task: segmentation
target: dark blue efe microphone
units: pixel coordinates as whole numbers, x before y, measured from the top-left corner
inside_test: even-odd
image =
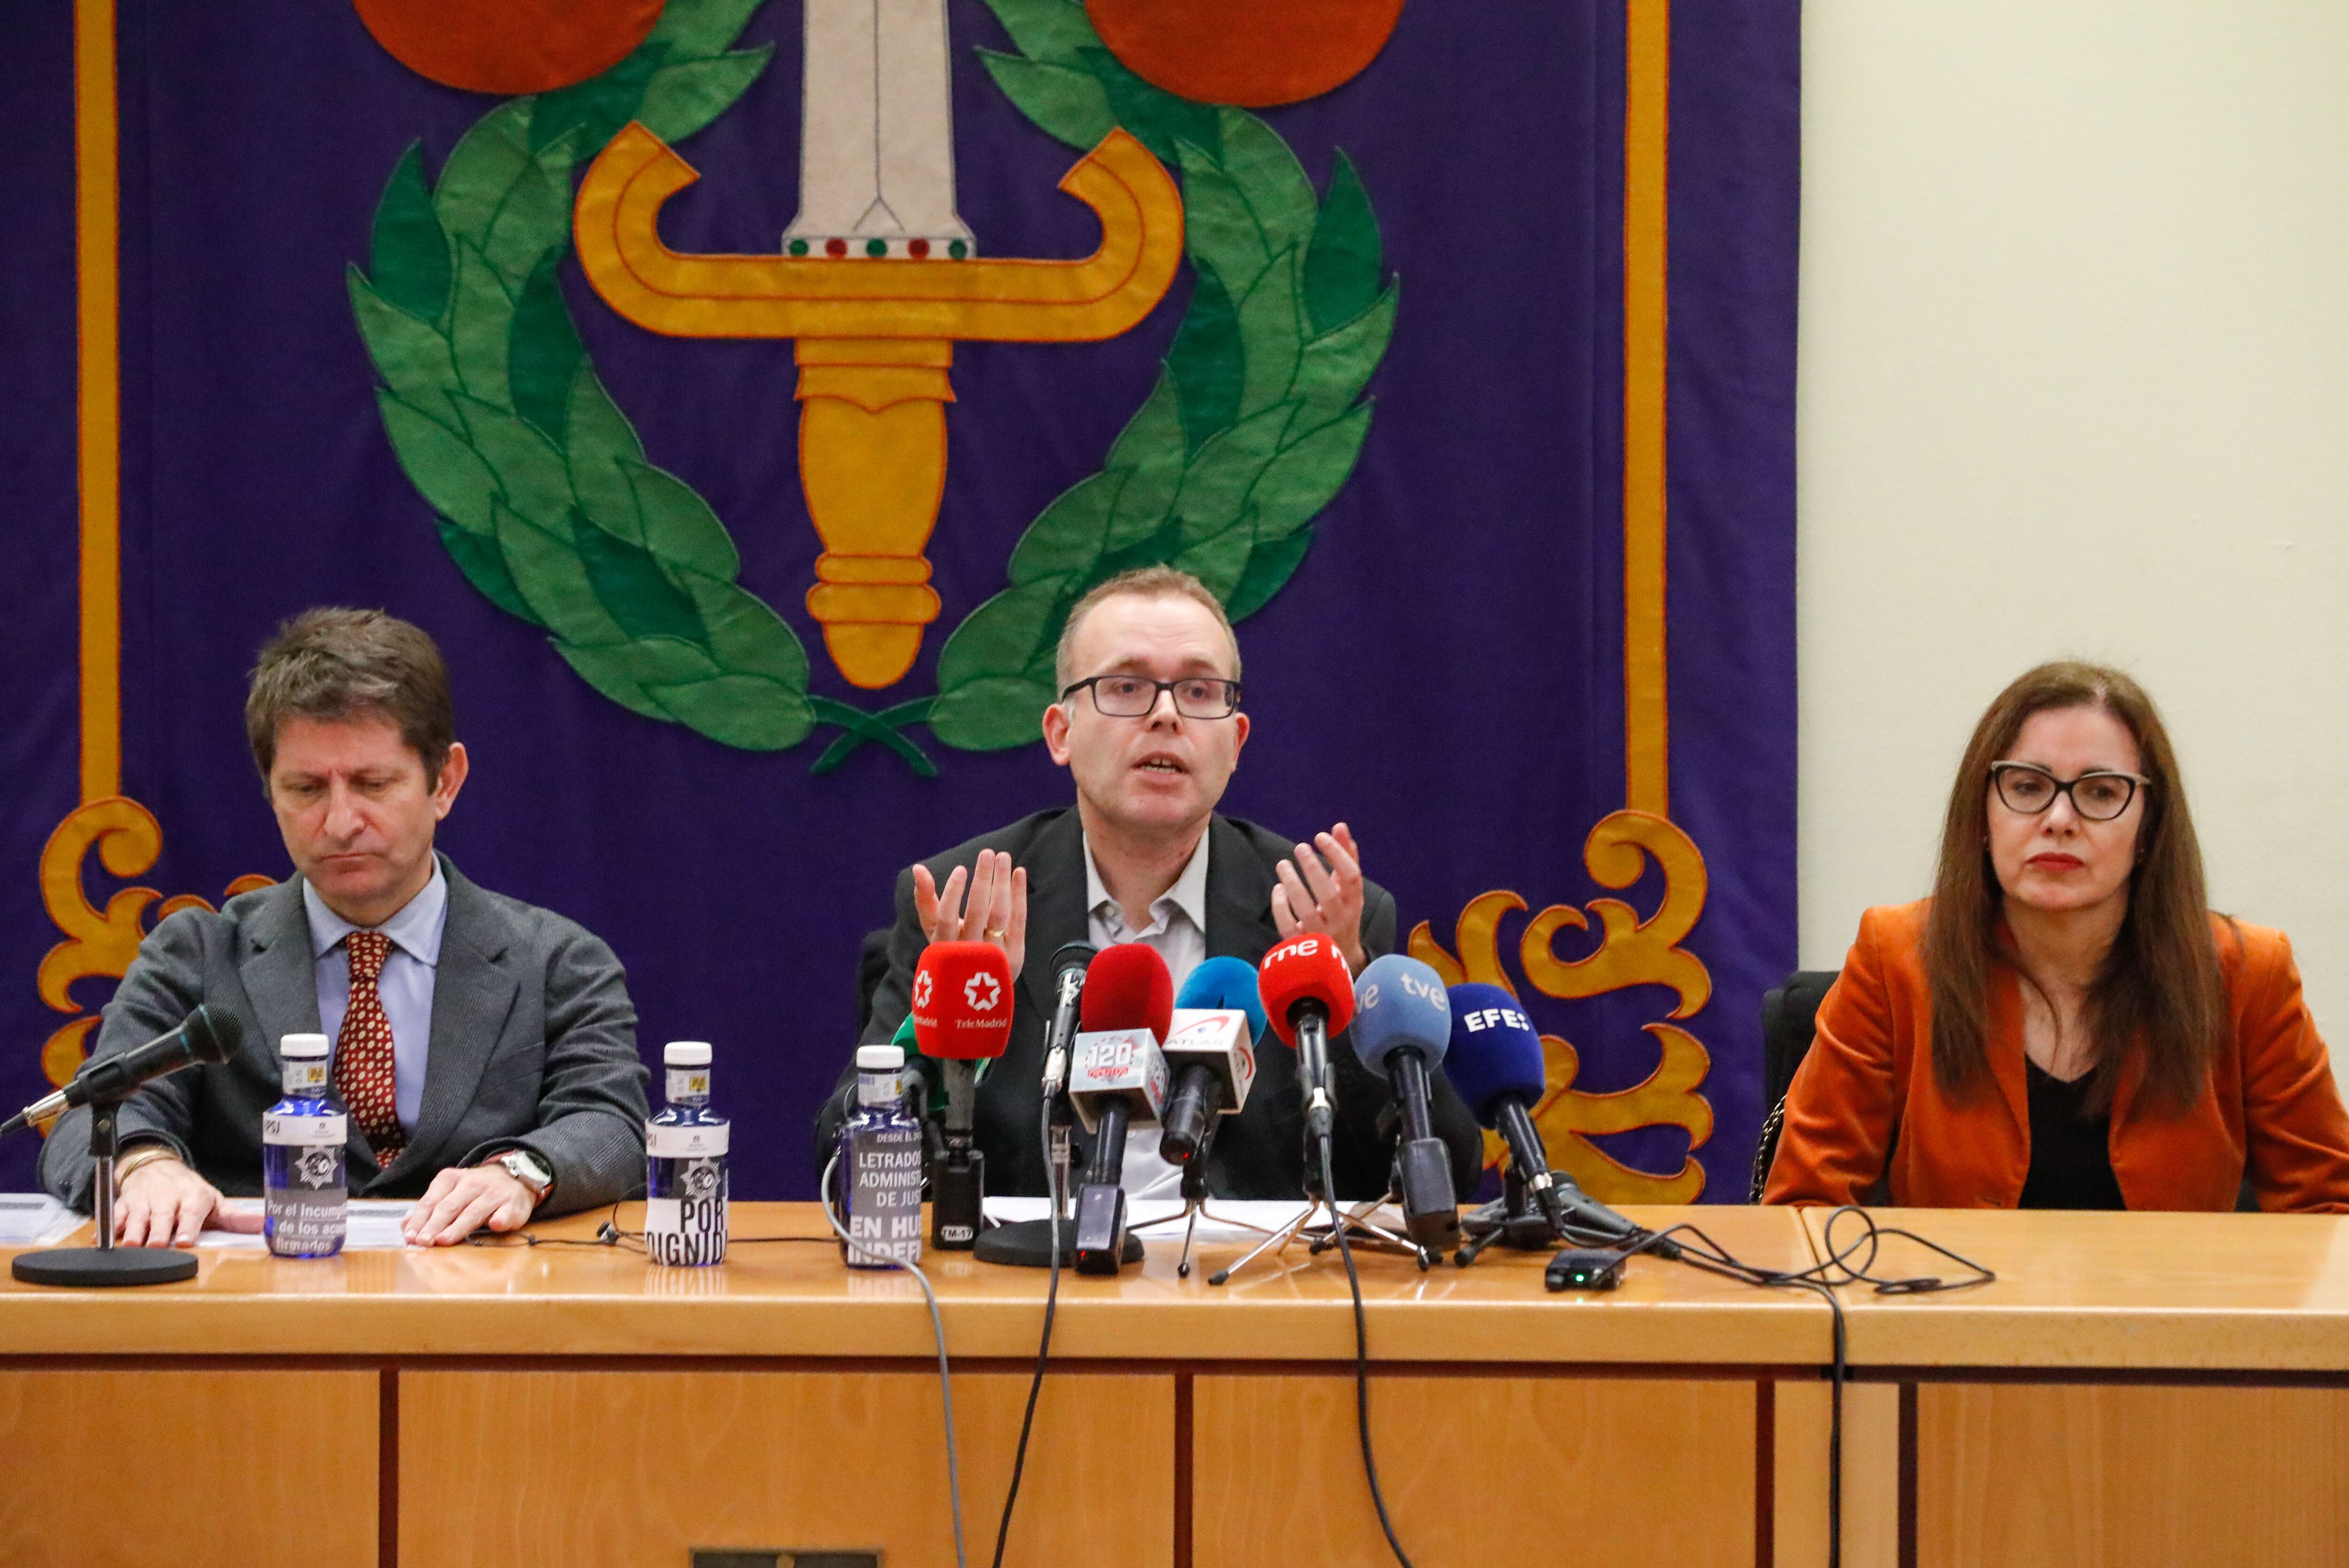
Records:
[[[1452,1017],[1446,1076],[1482,1126],[1499,1131],[1508,1149],[1513,1168],[1555,1231],[1572,1223],[1578,1228],[1628,1240],[1641,1234],[1636,1224],[1585,1194],[1569,1176],[1550,1170],[1546,1150],[1528,1110],[1547,1091],[1547,1075],[1539,1034],[1513,995],[1499,985],[1474,982],[1450,988]]]
[[[1162,1121],[1161,1155],[1171,1162],[1186,1166],[1201,1156],[1218,1116],[1241,1109],[1255,1073],[1254,1047],[1267,1024],[1255,966],[1233,956],[1206,958],[1191,972],[1176,998],[1174,1008],[1241,1012],[1247,1019],[1247,1040],[1231,1039],[1228,1026],[1209,1048],[1189,1050],[1183,1042],[1195,1031],[1185,1031],[1167,1041],[1167,1059],[1174,1085]]]
[[[1440,975],[1426,963],[1392,953],[1368,965],[1357,983],[1352,1043],[1359,1060],[1396,1089],[1404,1122],[1394,1161],[1408,1233],[1422,1247],[1441,1251],[1458,1243],[1460,1226],[1446,1145],[1432,1131],[1430,1069],[1445,1059],[1454,1026],[1451,1006]]]

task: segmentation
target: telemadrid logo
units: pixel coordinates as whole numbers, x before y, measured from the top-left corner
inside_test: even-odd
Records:
[[[971,975],[966,983],[965,991],[967,1004],[976,1012],[991,1012],[1000,1002],[1000,987],[993,974],[981,972]]]
[[[932,975],[928,970],[921,970],[916,973],[912,995],[912,1005],[917,1008],[925,1008],[929,1005],[933,985]]]

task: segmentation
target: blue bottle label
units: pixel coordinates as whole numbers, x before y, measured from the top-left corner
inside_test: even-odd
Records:
[[[884,1119],[854,1119],[843,1134],[848,1232],[859,1247],[847,1253],[851,1266],[886,1267],[869,1254],[907,1264],[919,1264],[921,1253],[921,1202],[926,1154],[920,1125],[901,1116]]]
[[[264,1114],[264,1233],[271,1252],[284,1257],[331,1256],[341,1249],[347,1231],[347,1114],[314,1101],[283,1102]]]
[[[674,1266],[702,1266],[722,1263],[726,1256],[729,1185],[727,1161],[730,1127],[726,1121],[715,1119],[676,1125],[657,1120],[647,1127],[647,1196],[645,1226],[647,1255],[654,1263]]]

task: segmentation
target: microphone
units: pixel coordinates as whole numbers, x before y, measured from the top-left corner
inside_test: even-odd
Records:
[[[1440,1252],[1458,1244],[1461,1228],[1446,1146],[1432,1130],[1430,1069],[1445,1059],[1454,1025],[1453,1012],[1441,976],[1424,962],[1392,953],[1368,965],[1355,987],[1354,1050],[1364,1066],[1394,1087],[1402,1110],[1402,1131],[1397,1146],[1395,1166],[1409,1236],[1423,1248]]]
[[[1508,1149],[1512,1172],[1523,1182],[1554,1231],[1563,1234],[1568,1225],[1615,1239],[1634,1241],[1647,1234],[1639,1225],[1588,1196],[1567,1172],[1551,1171],[1544,1144],[1528,1111],[1547,1089],[1539,1034],[1513,995],[1495,985],[1475,983],[1451,987],[1452,1025],[1446,1077],[1483,1126],[1499,1131]],[[1661,1255],[1677,1256],[1677,1243],[1666,1242],[1656,1248]]]
[[[1470,983],[1450,988],[1452,1016],[1448,1078],[1481,1126],[1499,1131],[1508,1150],[1511,1169],[1526,1188],[1555,1231],[1567,1223],[1561,1195],[1555,1183],[1542,1140],[1527,1109],[1547,1091],[1547,1076],[1538,1033],[1512,994],[1495,984]]]
[[[1320,1197],[1319,1146],[1333,1135],[1334,1104],[1328,1052],[1329,1036],[1343,1030],[1355,1010],[1351,977],[1332,940],[1323,934],[1308,934],[1278,943],[1267,953],[1259,967],[1259,986],[1268,1022],[1280,1039],[1294,1049],[1309,1144],[1305,1160],[1305,1188],[1310,1196]]]
[[[1255,967],[1236,957],[1221,956],[1207,959],[1195,968],[1174,1001],[1179,1018],[1164,1048],[1174,1086],[1164,1114],[1160,1150],[1172,1163],[1187,1164],[1201,1156],[1208,1143],[1216,1118],[1242,1110],[1257,1070],[1255,1042],[1266,1023]]]
[[[1104,949],[1093,959],[1083,988],[1069,1096],[1081,1121],[1096,1135],[1092,1161],[1078,1194],[1073,1253],[1080,1274],[1113,1274],[1122,1263],[1127,1226],[1126,1196],[1120,1183],[1128,1127],[1134,1121],[1155,1122],[1165,1103],[1169,1071],[1161,1049],[1171,1022],[1174,987],[1163,956],[1146,944],[1127,942]]]
[[[243,1043],[243,1027],[233,1014],[200,1004],[177,1027],[129,1050],[89,1060],[65,1087],[42,1098],[0,1125],[1,1136],[83,1105],[119,1103],[143,1084],[194,1065],[223,1065],[233,1057]]]
[[[1000,1057],[1008,1046],[1014,1007],[1008,956],[993,944],[968,941],[932,943],[919,959],[913,985],[911,1016],[920,1053],[936,1060],[945,1088],[944,1146],[933,1175],[933,1245],[942,1250],[967,1250],[974,1246],[983,1221],[983,1154],[974,1147],[978,1076],[984,1062]]]
[[[1042,1093],[1048,1098],[1058,1094],[1066,1087],[1069,1047],[1079,1023],[1081,999],[1090,965],[1098,951],[1091,943],[1079,941],[1063,944],[1052,956],[1054,1010],[1042,1073]]]

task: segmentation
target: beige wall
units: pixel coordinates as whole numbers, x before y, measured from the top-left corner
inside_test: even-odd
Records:
[[[1806,0],[1800,393],[1798,397],[1801,950],[1806,965],[1838,965],[1863,907],[1921,894],[1950,773],[1972,721],[2003,682],[2039,659],[2070,653],[2123,665],[2150,686],[2178,740],[2218,906],[2292,934],[2318,1021],[2349,1056],[2349,4],[2340,0]]]

